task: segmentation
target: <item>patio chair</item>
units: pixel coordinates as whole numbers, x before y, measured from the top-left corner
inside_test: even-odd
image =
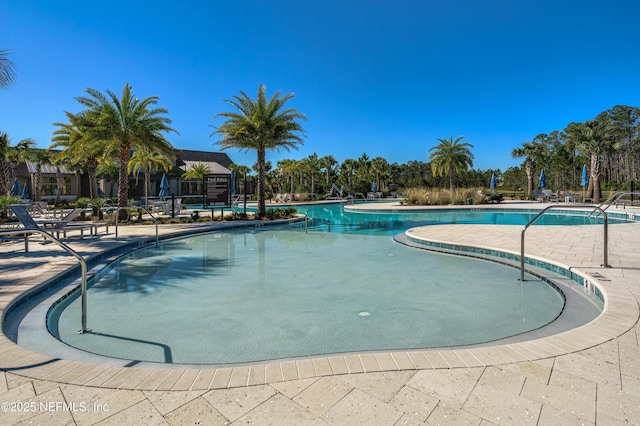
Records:
[[[544,201],[545,197],[545,195],[543,191],[541,190],[533,190],[531,193],[531,195],[534,201],[538,199],[541,199],[541,201]]]
[[[11,210],[26,229],[38,229],[56,233],[56,235],[59,239],[61,232],[66,239],[68,230],[80,230],[80,238],[84,239],[84,230],[89,229],[91,234],[97,234],[98,226],[103,224],[89,223],[71,223],[82,211],[82,209],[75,209],[61,220],[46,220],[36,221],[29,213],[24,205],[10,205]],[[108,234],[108,226],[107,231]]]
[[[182,199],[180,198],[177,198],[173,199],[168,199],[165,205],[165,215],[167,215],[171,216],[172,214],[172,208],[175,216],[176,215],[180,214],[181,210],[181,205]]]
[[[562,197],[564,197],[565,203],[569,204],[570,203],[577,203],[579,199],[580,198],[576,195],[568,191],[562,191],[560,195]]]

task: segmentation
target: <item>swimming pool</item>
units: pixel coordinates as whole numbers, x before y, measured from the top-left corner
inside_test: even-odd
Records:
[[[573,293],[570,283],[560,290],[537,277],[528,276],[525,286],[514,269],[488,262],[427,252],[395,243],[388,235],[424,223],[442,223],[453,218],[459,223],[478,221],[497,223],[527,220],[538,211],[508,213],[500,210],[453,211],[397,213],[349,212],[340,209],[341,205],[318,205],[302,207],[313,222],[305,234],[300,227],[268,230],[220,232],[177,240],[131,253],[101,272],[89,291],[91,333],[76,335],[80,306],[75,295],[54,306],[47,323],[52,333],[71,346],[112,357],[157,362],[196,364],[230,364],[325,354],[402,349],[450,347],[486,343],[536,330],[576,328],[598,316],[603,306],[596,300],[567,296]],[[573,312],[568,321],[556,319],[569,308]]]
[[[305,235],[297,229],[222,232],[186,238],[135,252],[121,259],[92,284],[89,293],[91,333],[80,335],[76,333],[80,309],[80,299],[69,298],[57,305],[49,317],[49,328],[63,341],[80,349],[113,357],[146,361],[194,364],[218,364],[250,362],[334,353],[457,346],[487,342],[537,329],[554,321],[564,309],[565,298],[557,289],[531,275],[525,285],[517,280],[517,271],[494,263],[430,253],[395,243],[389,237],[330,233]],[[598,307],[592,304],[592,318],[599,314]]]

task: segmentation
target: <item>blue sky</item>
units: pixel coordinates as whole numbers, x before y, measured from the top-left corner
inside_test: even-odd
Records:
[[[563,129],[570,122],[588,120],[617,104],[639,106],[640,92],[636,29],[640,8],[638,0],[502,0],[288,1],[267,0],[108,2],[11,0],[3,3],[0,49],[10,49],[18,80],[7,90],[0,91],[0,129],[17,141],[31,136],[42,147],[49,147],[54,121],[65,121],[64,111],[79,112],[75,97],[84,95],[87,87],[120,93],[125,83],[130,83],[137,97],[158,96],[180,134],[167,135],[177,149],[216,150],[212,116],[231,107],[223,101],[243,91],[254,97],[260,83],[266,84],[269,96],[277,91],[296,94],[288,104],[307,115],[305,144],[297,150],[266,153],[275,166],[279,159],[331,155],[338,159],[382,156],[390,162],[428,161],[428,149],[437,144],[436,139],[463,136],[474,145],[474,168],[504,170],[523,161],[511,158],[510,151],[539,134]],[[229,149],[227,153],[235,163],[253,165],[256,155]]]

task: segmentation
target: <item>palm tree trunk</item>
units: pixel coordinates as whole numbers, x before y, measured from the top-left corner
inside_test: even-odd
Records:
[[[265,149],[261,148],[262,149],[258,149],[258,201],[258,217],[263,217],[266,215],[265,194],[265,165],[266,153]]]
[[[96,174],[97,166],[97,160],[94,158],[88,158],[87,165],[88,178],[89,180],[90,198],[93,199],[98,198],[97,191],[97,178]]]
[[[57,166],[56,169],[56,178],[57,190],[54,205],[59,205],[61,201],[61,196],[63,191],[64,181],[61,170],[59,166]]]
[[[145,177],[145,207],[148,207],[148,199],[150,195],[151,191],[151,187],[150,170],[144,169]]]
[[[129,159],[129,155],[131,144],[127,142],[121,142],[120,147],[120,167],[118,181],[118,207],[128,207],[128,170],[127,170]],[[126,220],[128,215],[126,210],[119,210],[118,216],[120,220]]]
[[[525,169],[527,177],[527,195],[531,195],[534,186],[533,177],[533,164],[531,160],[527,159],[525,162]]]
[[[39,162],[36,167],[35,180],[35,186],[34,190],[35,194],[34,200],[37,202],[37,201],[41,201],[42,186],[41,165]]]
[[[596,203],[600,202],[601,195],[600,182],[600,156],[592,153],[591,158],[591,180],[593,183],[593,193],[592,202]]]
[[[450,189],[451,196],[453,197],[454,193],[454,172],[453,167],[450,167],[449,171]]]
[[[294,172],[291,172],[290,179],[290,196],[292,202],[294,199]]]

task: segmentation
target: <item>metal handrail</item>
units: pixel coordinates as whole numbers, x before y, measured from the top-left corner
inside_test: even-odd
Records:
[[[29,228],[21,228],[16,230],[6,231],[0,231],[0,235],[23,235],[28,239],[28,233],[36,233],[41,235],[45,238],[50,240],[75,257],[80,261],[81,269],[81,319],[82,329],[77,332],[81,334],[89,331],[86,326],[87,318],[87,267],[86,262],[81,255],[48,232],[41,229]]]
[[[308,219],[310,219],[309,214],[311,211],[311,209],[310,209],[306,211],[304,216],[305,230],[305,234],[309,233],[308,232]]]
[[[627,195],[639,195],[640,197],[640,192],[633,191],[627,192],[622,191],[618,191],[613,194],[598,206],[600,208],[606,204],[608,205],[602,210],[605,211],[612,205],[616,203],[623,197]],[[590,216],[598,210],[594,209],[589,215]]]
[[[525,233],[528,228],[550,209],[559,208],[584,208],[586,207],[591,208],[592,206],[584,204],[586,205],[567,205],[563,206],[557,205],[548,206],[540,212],[527,224],[523,228],[521,232],[521,253],[520,257],[521,263],[521,271],[520,280],[524,281],[525,251]],[[604,210],[599,207],[594,208],[602,213],[604,221],[604,248],[603,246],[604,256],[603,267],[611,267],[608,263],[608,218]]]
[[[115,239],[118,239],[118,228],[119,216],[118,212],[123,209],[127,210],[135,208],[138,209],[143,210],[148,214],[149,214],[154,221],[155,225],[155,236],[156,244],[157,246],[159,242],[158,229],[158,225],[157,218],[145,207],[117,207],[116,215],[115,220]]]

